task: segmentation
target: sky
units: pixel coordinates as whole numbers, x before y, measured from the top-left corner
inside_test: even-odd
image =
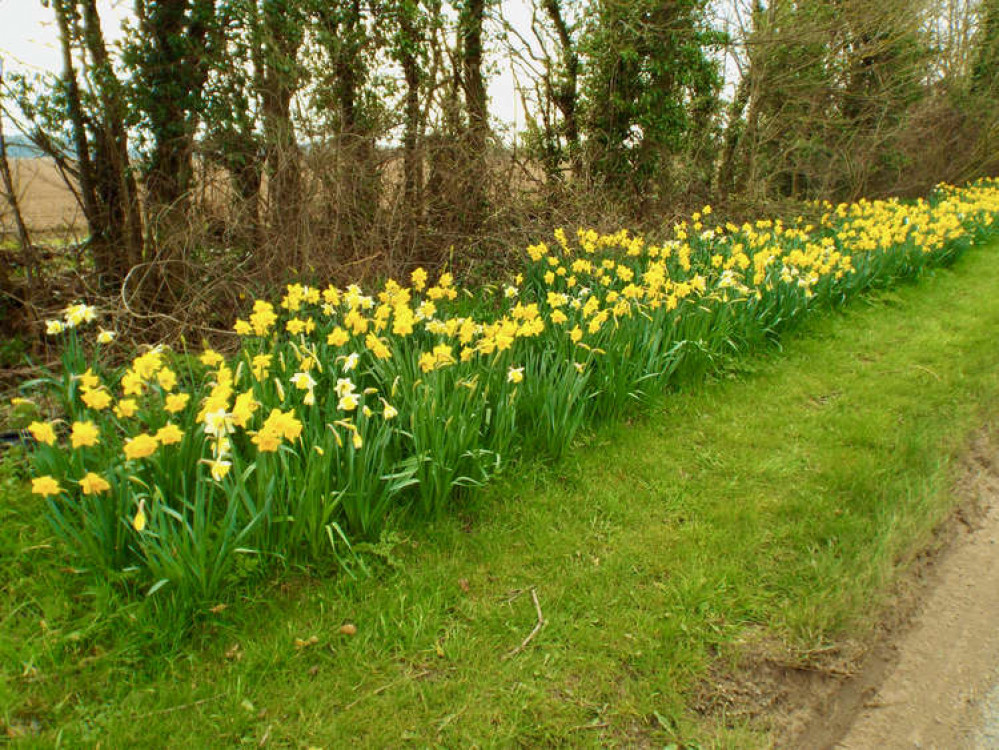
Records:
[[[58,30],[51,9],[43,7],[41,0],[0,0],[0,56],[3,60],[5,74],[16,72],[60,72],[62,67],[58,41]],[[523,109],[514,93],[514,80],[508,56],[493,55],[499,67],[489,85],[492,115],[500,122],[520,128],[524,125]],[[110,43],[121,36],[120,29],[122,21],[130,17],[133,0],[98,0],[98,8],[107,39]],[[530,0],[501,0],[503,14],[511,24],[526,30],[530,24]]]

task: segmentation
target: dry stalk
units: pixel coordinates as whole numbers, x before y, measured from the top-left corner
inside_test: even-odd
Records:
[[[537,620],[532,630],[524,639],[519,646],[507,653],[502,659],[505,660],[512,658],[523,651],[531,642],[540,631],[545,623],[545,621],[535,587],[529,589],[537,616]]]

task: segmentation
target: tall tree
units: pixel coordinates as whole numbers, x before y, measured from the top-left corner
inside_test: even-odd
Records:
[[[64,72],[60,80],[61,96],[49,103],[50,115],[62,111],[69,126],[79,188],[77,193],[89,231],[88,243],[100,284],[109,289],[117,289],[131,268],[142,259],[143,245],[138,193],[129,158],[126,108],[121,85],[109,57],[95,0],[54,0],[52,6],[59,30]],[[46,136],[37,139],[58,160],[63,156],[52,151],[59,139]],[[82,62],[83,70],[78,69],[77,60]]]
[[[709,28],[705,18],[706,0],[681,0],[665,3],[655,0],[594,0],[582,46],[586,57],[585,114],[589,169],[598,182],[611,189],[623,190],[642,199],[650,198],[657,190],[670,188],[675,158],[688,150],[699,126],[703,127],[716,109],[721,82],[718,65],[710,55],[711,49],[723,42],[725,36]]]
[[[204,114],[204,92],[211,64],[211,44],[219,42],[215,0],[135,0],[135,12],[138,24],[125,49],[124,62],[132,72],[132,98],[137,115],[151,142],[145,169],[149,237],[155,249],[160,290],[177,292],[186,284],[190,194],[194,184],[194,163],[195,137]],[[160,304],[172,304],[162,295],[158,295]]]
[[[256,44],[256,68],[262,116],[269,183],[268,194],[270,225],[285,250],[282,260],[297,270],[304,269],[308,261],[304,255],[305,245],[302,241],[305,210],[302,177],[301,157],[296,129],[292,114],[292,101],[302,82],[305,73],[298,58],[304,39],[306,17],[301,3],[296,0],[262,0]]]

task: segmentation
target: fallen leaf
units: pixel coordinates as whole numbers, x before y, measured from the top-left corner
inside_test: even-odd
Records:
[[[339,632],[342,634],[350,636],[356,635],[357,631],[357,627],[352,623],[346,623],[340,627]]]

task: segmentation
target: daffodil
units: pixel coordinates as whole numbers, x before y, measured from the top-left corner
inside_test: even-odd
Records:
[[[28,425],[28,429],[34,439],[40,443],[48,445],[53,445],[57,439],[53,423],[34,421]]]
[[[156,441],[161,445],[165,446],[175,444],[181,442],[184,433],[176,424],[168,423],[159,429],[155,436]]]
[[[58,494],[63,491],[57,480],[50,476],[43,476],[32,479],[32,493],[46,497]]]
[[[73,448],[88,447],[98,444],[100,436],[98,427],[91,421],[78,421],[73,423],[70,438]]]
[[[137,402],[131,398],[125,398],[119,400],[114,409],[114,413],[119,419],[126,418],[131,418],[136,412],[138,408]]]
[[[162,368],[157,374],[157,382],[164,391],[171,391],[176,387],[177,381],[177,376],[175,372],[168,368]]]
[[[175,414],[183,410],[187,405],[191,395],[187,393],[172,393],[167,395],[164,404],[164,408],[167,412]]]
[[[232,412],[232,416],[233,424],[238,427],[245,428],[249,422],[259,405],[254,396],[252,390],[247,390],[237,396]]]
[[[77,376],[76,379],[79,383],[82,390],[91,390],[97,388],[100,384],[100,380],[93,372],[91,368],[88,368],[85,372]]]
[[[226,435],[232,432],[233,428],[233,423],[232,416],[223,408],[207,412],[204,416],[204,430],[207,435],[215,437]]]
[[[158,446],[158,442],[155,437],[146,433],[141,433],[134,437],[126,439],[123,450],[126,457],[129,460],[145,458],[153,454],[156,450]]]
[[[216,351],[210,348],[204,350],[198,359],[201,363],[207,367],[215,367],[224,361],[223,356]]]
[[[328,345],[338,347],[342,346],[349,340],[350,336],[346,330],[340,326],[336,326],[327,336],[326,341]]]
[[[75,304],[66,308],[65,313],[66,326],[72,328],[87,322],[92,322],[96,317],[96,308],[85,304]]]
[[[146,528],[147,522],[147,517],[145,511],[145,499],[140,499],[138,508],[132,522],[132,526],[136,532],[141,532]]]
[[[299,390],[311,390],[315,387],[316,382],[308,372],[296,372],[291,379],[292,384]]]
[[[212,461],[208,462],[212,478],[216,481],[222,481],[229,472],[232,465],[230,461],[216,459]]]
[[[83,392],[81,399],[87,407],[98,411],[106,409],[112,403],[112,396],[105,388],[97,388]]]
[[[102,477],[93,472],[89,472],[78,482],[84,495],[89,495],[100,494],[109,491],[111,487],[110,483]]]

